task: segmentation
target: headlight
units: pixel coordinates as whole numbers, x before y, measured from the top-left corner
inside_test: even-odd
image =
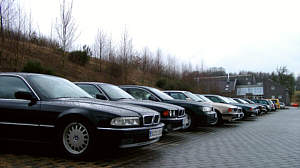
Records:
[[[112,119],[110,123],[113,126],[136,126],[140,125],[140,122],[139,117],[119,117]]]
[[[212,111],[212,108],[210,107],[202,107],[201,111],[202,110],[204,112],[208,112]]]
[[[176,111],[174,110],[167,110],[163,112],[162,115],[164,117],[175,117],[176,115]]]

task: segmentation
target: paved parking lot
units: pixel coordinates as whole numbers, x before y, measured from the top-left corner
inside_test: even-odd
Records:
[[[155,144],[141,148],[126,150],[120,150],[111,154],[101,155],[90,161],[77,161],[66,159],[58,155],[51,145],[23,143],[15,143],[1,142],[0,155],[0,168],[19,167],[66,167],[70,168],[74,167],[300,167],[300,109],[291,108],[288,110],[283,110],[243,121],[237,121],[232,123],[228,123],[221,127],[201,127],[194,131],[190,132],[175,132],[163,137],[161,141]]]

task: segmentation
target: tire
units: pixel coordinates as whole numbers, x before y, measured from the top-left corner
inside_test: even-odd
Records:
[[[185,130],[191,130],[195,128],[195,123],[191,114],[187,113],[186,112],[187,121],[188,119],[188,124],[185,125]]]
[[[224,124],[224,119],[223,121],[222,114],[218,111],[216,111],[217,113],[218,120],[216,124],[218,126],[223,126]]]
[[[69,157],[76,159],[80,159],[87,158],[92,152],[95,147],[95,132],[90,125],[86,122],[82,120],[67,120],[67,122],[66,122],[59,127],[58,140],[59,145],[60,149],[63,153]]]

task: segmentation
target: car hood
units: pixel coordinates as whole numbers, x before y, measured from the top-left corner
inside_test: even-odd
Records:
[[[199,106],[203,107],[204,106],[212,107],[212,105],[208,103],[204,102],[200,102],[194,101],[182,100],[175,99],[171,100],[164,100],[164,103],[170,103],[181,104],[190,105]]]
[[[255,105],[249,104],[235,103],[232,103],[232,105],[244,107],[252,108],[256,108],[259,106]]]
[[[76,108],[76,107],[81,108],[85,108],[97,111],[97,110],[102,111],[106,111],[114,114],[120,116],[139,116],[159,114],[159,113],[153,110],[146,108],[138,106],[133,105],[116,103],[112,102],[95,99],[89,98],[62,98],[60,99],[56,99],[51,101],[51,103],[56,104],[61,104],[65,106],[67,105]]]
[[[185,109],[181,107],[176,105],[170,104],[159,102],[152,101],[148,100],[143,100],[127,99],[121,99],[123,100],[119,100],[118,102],[131,104],[145,106],[153,106],[164,109],[165,110],[183,110]]]
[[[237,108],[237,106],[230,104],[219,103],[213,102],[207,102],[213,106],[217,106],[227,108]]]

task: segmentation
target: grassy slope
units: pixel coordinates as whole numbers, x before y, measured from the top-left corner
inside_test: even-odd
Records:
[[[54,49],[45,47],[38,46],[34,44],[28,43],[22,46],[22,50],[20,49],[23,53],[19,55],[19,62],[17,68],[11,58],[15,58],[15,53],[12,44],[8,42],[4,43],[0,44],[0,51],[2,51],[1,57],[0,72],[21,71],[28,60],[34,60],[38,61],[45,67],[54,71],[55,75],[63,77],[68,79],[72,81],[93,81],[106,82],[116,84],[121,84],[125,81],[120,78],[114,78],[109,75],[106,70],[107,63],[104,62],[102,66],[105,71],[99,72],[98,69],[98,59],[90,59],[89,63],[84,66],[81,66],[71,62],[66,58],[65,66],[63,68],[61,65],[61,59],[62,53]],[[143,84],[151,86],[155,86],[154,85],[157,79],[151,74],[143,74],[140,70],[136,69],[131,69],[126,83],[129,84]],[[22,54],[24,57],[23,65],[21,62]]]

